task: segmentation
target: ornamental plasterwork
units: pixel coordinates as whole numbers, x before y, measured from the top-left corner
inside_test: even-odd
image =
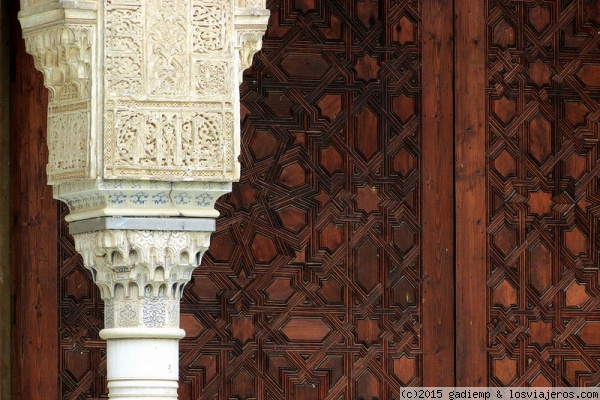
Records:
[[[105,11],[107,47],[105,53],[106,72],[105,77],[105,155],[104,178],[128,179],[226,181],[238,180],[239,175],[239,114],[234,108],[238,94],[239,79],[231,73],[235,59],[232,2],[216,0],[184,0],[120,1],[108,1]]]
[[[28,50],[35,58],[37,68],[44,73],[45,83],[50,90],[48,126],[49,162],[47,170],[50,183],[54,185],[85,179],[133,179],[157,181],[185,181],[230,182],[239,179],[238,157],[240,144],[239,89],[241,71],[249,67],[252,57],[260,48],[268,17],[263,0],[62,0],[58,1],[22,0],[21,18]]]
[[[45,85],[49,90],[48,125],[48,135],[49,157],[47,171],[49,178],[52,182],[85,178],[91,175],[90,150],[90,141],[95,134],[92,130],[91,121],[91,90],[93,49],[91,43],[95,42],[96,26],[81,19],[65,25],[56,24],[31,32],[25,33],[26,50],[33,55],[36,68],[43,72]]]
[[[214,204],[218,197],[230,191],[230,183],[239,179],[240,122],[239,109],[239,85],[242,71],[249,67],[254,53],[260,49],[268,17],[263,0],[22,0],[21,22],[28,52],[33,55],[36,67],[43,72],[45,85],[49,88],[48,139],[49,152],[48,180],[55,188],[55,197],[67,203],[72,213],[70,220],[107,216],[164,216],[215,217]],[[137,181],[136,187],[124,190],[111,182]],[[229,184],[228,187],[208,188],[211,184]],[[193,187],[181,188],[183,182],[193,183]]]
[[[92,272],[93,279],[100,289],[101,296],[105,303],[105,328],[132,327],[179,327],[179,304],[184,285],[191,279],[193,270],[209,246],[210,232],[127,230],[101,230],[74,235],[76,250],[82,254],[85,266]]]

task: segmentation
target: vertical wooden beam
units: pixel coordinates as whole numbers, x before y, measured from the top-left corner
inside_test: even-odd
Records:
[[[47,91],[42,84],[42,75],[34,69],[32,57],[26,54],[17,15],[19,1],[9,0],[10,11],[11,64],[10,98],[11,162],[10,176],[11,194],[11,272],[14,309],[12,339],[12,400],[58,399],[58,328],[57,279],[57,208],[52,196],[52,191],[46,182],[47,145],[46,141]]]
[[[422,219],[423,225],[422,250],[423,274],[423,381],[423,386],[454,386],[454,358],[455,354],[454,335],[454,241],[453,150],[453,28],[451,3],[443,0],[423,0],[422,47],[423,54],[422,77],[423,93],[422,114],[423,118],[422,149]]]
[[[0,400],[7,400],[11,399],[10,388],[10,341],[11,313],[10,264],[9,260],[10,256],[9,237],[10,233],[9,180],[9,159],[10,155],[9,146],[9,89],[8,85],[9,79],[9,50],[8,7],[7,0],[0,0],[0,61],[0,99]]]
[[[456,220],[456,386],[487,386],[487,338],[486,323],[487,319],[486,260],[486,153],[485,40],[485,0],[455,0],[455,168]]]

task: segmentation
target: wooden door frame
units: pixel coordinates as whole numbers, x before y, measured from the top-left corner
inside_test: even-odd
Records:
[[[486,231],[487,227],[486,208],[486,115],[485,0],[454,0],[455,59],[454,94],[455,107],[454,138],[455,167],[454,174],[455,195],[456,269],[456,355],[456,376],[455,385],[473,387],[488,386],[487,346],[487,262]]]
[[[453,88],[453,7],[447,7],[446,0],[423,0],[421,44],[422,48],[422,95],[423,103],[421,108],[422,128],[421,200],[422,236],[421,248],[422,262],[422,292],[421,317],[423,321],[423,377],[422,386],[455,386],[455,306],[454,265],[455,237],[453,213],[454,207],[453,145],[454,130],[447,128],[453,124],[454,93]]]
[[[10,225],[10,267],[12,292],[11,385],[11,399],[58,399],[58,328],[57,219],[57,207],[52,195],[52,188],[46,184],[46,165],[48,149],[46,142],[48,91],[43,85],[43,75],[35,69],[33,57],[26,53],[20,25],[16,16],[20,7],[19,1],[7,0],[9,13],[10,61],[10,96],[9,100],[10,118],[10,202],[11,206]],[[18,373],[26,370],[26,374]]]

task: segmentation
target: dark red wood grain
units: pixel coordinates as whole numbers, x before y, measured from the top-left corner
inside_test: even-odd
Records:
[[[423,57],[422,73],[423,89],[422,121],[423,125],[422,184],[422,212],[423,296],[422,300],[423,328],[423,386],[453,386],[455,378],[455,323],[454,314],[455,304],[454,271],[455,240],[454,233],[454,149],[452,145],[454,134],[452,127],[454,111],[453,21],[452,8],[444,1],[423,0],[423,30],[422,35]]]
[[[456,252],[456,386],[487,386],[486,277],[486,184],[485,143],[485,69],[484,4],[483,0],[460,0],[455,2],[454,18],[455,44],[455,115],[454,136],[455,158],[455,184],[456,206],[455,210]]]
[[[42,84],[42,75],[34,69],[32,57],[25,53],[20,27],[16,18],[19,2],[10,2],[11,42],[10,122],[11,158],[10,180],[12,221],[11,226],[11,270],[13,305],[12,352],[12,399],[58,399],[58,370],[57,366],[58,344],[57,245],[56,204],[52,197],[51,187],[47,186],[45,170],[47,161],[46,128],[47,102],[47,91]]]

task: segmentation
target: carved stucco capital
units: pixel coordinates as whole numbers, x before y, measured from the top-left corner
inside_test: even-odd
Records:
[[[191,278],[193,269],[199,264],[203,254],[208,249],[211,232],[128,230],[114,229],[74,234],[76,250],[82,254],[85,267],[92,272],[93,280],[100,289],[101,296],[105,303],[105,328],[142,327],[150,328],[163,327],[179,327],[179,304],[184,286]]]
[[[269,11],[264,9],[264,3],[260,0],[246,0],[236,11],[235,20],[236,48],[238,52],[237,56],[239,61],[239,79],[241,83],[243,71],[250,68],[254,54],[260,50],[262,46],[262,39],[265,33],[269,15]]]

